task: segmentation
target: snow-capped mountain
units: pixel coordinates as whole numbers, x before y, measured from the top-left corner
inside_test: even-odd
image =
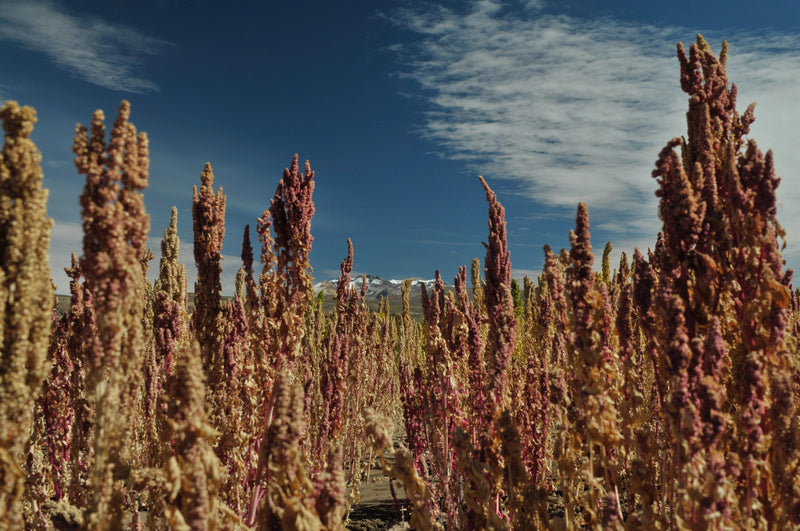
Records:
[[[393,313],[396,307],[398,312],[401,302],[401,289],[402,279],[390,279],[386,280],[376,275],[366,275],[367,290],[365,298],[367,302],[376,302],[383,298],[388,298]],[[419,305],[421,297],[421,285],[425,285],[429,293],[434,285],[435,279],[413,279],[409,297],[412,306]],[[339,279],[318,281],[314,286],[315,295],[324,290],[326,302],[335,300]],[[350,283],[351,287],[360,290],[365,277],[354,275]],[[445,281],[445,290],[452,290],[453,286]]]

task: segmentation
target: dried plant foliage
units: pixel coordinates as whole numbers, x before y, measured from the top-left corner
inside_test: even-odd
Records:
[[[84,338],[85,393],[96,400],[89,407],[94,409],[94,438],[93,473],[91,481],[92,496],[88,512],[88,526],[97,529],[111,529],[122,525],[125,494],[122,485],[134,464],[133,445],[144,358],[143,322],[145,301],[145,279],[141,263],[145,258],[149,219],[144,209],[142,189],[147,187],[149,167],[149,148],[146,133],[138,133],[130,121],[130,104],[123,100],[106,144],[103,111],[94,113],[91,129],[78,125],[73,149],[77,171],[87,176],[81,200],[84,233],[84,247],[80,267],[92,296],[97,336]]]
[[[26,454],[33,424],[34,404],[49,370],[48,361],[49,334],[53,296],[53,288],[50,278],[48,249],[52,224],[46,213],[48,192],[42,188],[41,155],[30,137],[36,120],[36,113],[32,107],[22,107],[10,100],[0,110],[0,119],[3,123],[4,142],[0,156],[0,347],[0,479],[0,526],[11,529],[23,527],[22,501],[25,496]]]

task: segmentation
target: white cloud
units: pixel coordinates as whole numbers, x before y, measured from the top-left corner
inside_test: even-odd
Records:
[[[539,10],[543,8],[545,4],[544,0],[528,0],[523,2],[524,7],[528,10]]]
[[[657,217],[656,181],[650,175],[659,151],[671,137],[684,135],[687,95],[680,90],[675,45],[681,39],[689,46],[696,32],[681,28],[661,28],[609,19],[583,19],[510,8],[496,0],[483,0],[464,12],[437,6],[417,7],[395,11],[394,22],[418,34],[417,42],[395,48],[409,68],[403,75],[419,82],[431,106],[421,133],[441,147],[443,156],[464,161],[491,180],[510,179],[536,203],[572,209],[579,200],[587,203],[591,217],[620,241],[653,246],[660,223]],[[739,85],[739,108],[758,100],[752,135],[763,149],[775,149],[778,174],[784,177],[779,192],[779,202],[800,201],[800,183],[796,177],[800,162],[796,124],[800,118],[796,95],[800,72],[800,36],[760,32],[735,32],[725,35],[705,34],[716,51],[725,37],[731,42],[728,77]],[[787,227],[800,226],[800,209],[782,209],[778,215]]]
[[[140,76],[137,72],[144,56],[156,54],[170,43],[146,35],[130,27],[109,23],[98,18],[69,14],[54,3],[39,0],[0,2],[0,39],[16,41],[29,49],[45,54],[54,62],[75,76],[107,89],[138,93],[159,90],[155,83]]]

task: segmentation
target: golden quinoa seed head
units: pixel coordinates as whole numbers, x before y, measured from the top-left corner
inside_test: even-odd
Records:
[[[42,384],[49,371],[48,352],[53,300],[53,286],[51,282],[48,252],[52,222],[47,216],[46,205],[48,194],[42,187],[41,155],[30,137],[36,122],[36,111],[30,107],[22,107],[10,100],[0,110],[5,136],[0,157],[0,302],[0,431],[0,451],[5,457],[0,460],[0,475],[6,479],[0,487],[0,519],[10,528],[23,528],[23,503],[29,503],[32,493],[25,490],[25,461],[19,458],[24,455],[31,436],[34,406],[42,390]]]

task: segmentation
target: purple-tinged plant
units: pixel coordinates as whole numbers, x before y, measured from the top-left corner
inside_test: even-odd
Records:
[[[499,411],[507,406],[505,393],[507,384],[507,372],[516,339],[516,322],[513,301],[511,294],[511,267],[510,256],[507,245],[505,210],[497,200],[496,195],[481,176],[480,181],[484,188],[489,206],[489,236],[488,243],[483,243],[487,251],[485,260],[484,271],[486,283],[484,294],[489,326],[487,341],[487,391]]]
[[[727,43],[717,59],[700,35],[687,54],[682,44],[678,46],[682,89],[689,94],[688,139],[674,139],[660,152],[653,175],[659,181],[660,215],[665,227],[648,264],[636,253],[634,298],[652,361],[660,412],[676,442],[666,455],[682,472],[662,488],[673,520],[697,527],[768,527],[787,520],[783,509],[794,504],[792,490],[778,488],[767,465],[772,450],[772,427],[782,424],[770,420],[773,381],[781,389],[781,373],[796,372],[797,363],[787,344],[791,272],[784,273],[777,240],[784,234],[775,217],[775,190],[778,184],[771,153],[762,154],[753,141],[744,139],[754,118],[752,104],[742,116],[736,110],[736,85],[729,86],[726,71]]]
[[[69,361],[63,359],[64,365],[71,364],[69,384],[65,383],[64,390],[69,389],[69,409],[74,417],[70,425],[71,432],[68,456],[63,460],[69,465],[69,471],[66,475],[69,479],[66,497],[77,507],[85,507],[88,502],[88,485],[93,460],[94,434],[93,430],[94,414],[93,404],[85,394],[85,361],[84,350],[86,338],[97,338],[92,295],[86,283],[81,281],[82,275],[78,258],[72,253],[71,268],[65,268],[65,272],[70,279],[70,309],[61,319],[56,327],[51,343],[51,351],[65,347]],[[58,430],[45,438],[55,437],[58,441],[65,434]],[[61,374],[60,369],[54,369],[50,378],[56,378]],[[45,422],[54,423],[46,413]]]
[[[457,429],[465,429],[468,418],[464,408],[464,400],[466,393],[457,368],[466,357],[467,337],[461,337],[460,331],[453,329],[453,321],[464,317],[455,307],[450,297],[445,297],[444,283],[437,269],[432,294],[428,295],[425,285],[421,285],[422,303],[427,336],[426,366],[423,372],[424,382],[420,390],[424,393],[423,406],[427,420],[425,428],[428,440],[428,452],[436,483],[429,486],[434,494],[440,497],[449,527],[458,526],[458,514],[461,498],[459,494],[461,479],[455,471],[454,436]],[[477,409],[473,421],[482,418],[483,411]],[[430,517],[435,517],[435,510]]]
[[[56,502],[66,496],[69,483],[70,470],[69,463],[75,413],[73,406],[73,400],[76,395],[73,385],[76,368],[71,357],[68,345],[69,329],[66,317],[55,321],[50,356],[52,361],[51,372],[38,402],[45,422],[44,444]]]
[[[248,321],[243,300],[238,292],[232,300],[223,305],[223,329],[221,333],[220,353],[224,372],[226,376],[225,380],[213,386],[216,390],[215,403],[212,410],[215,416],[211,421],[221,433],[220,437],[215,446],[215,452],[227,473],[222,485],[220,496],[229,506],[238,512],[242,511],[246,502],[247,492],[242,492],[241,486],[246,483],[251,470],[247,465],[254,421],[261,418],[258,408],[250,396],[252,388],[252,365],[247,362],[249,333]]]
[[[245,276],[244,282],[245,294],[244,302],[248,315],[256,316],[258,305],[258,290],[254,278],[254,271],[253,267],[254,259],[254,253],[250,238],[250,226],[249,224],[244,227],[241,259],[242,257],[243,269]]]
[[[315,453],[319,455],[325,452],[327,447],[338,438],[345,421],[345,399],[348,392],[348,377],[351,341],[354,341],[354,323],[357,318],[358,308],[350,308],[350,300],[356,296],[351,292],[350,281],[353,264],[353,243],[348,239],[348,255],[341,263],[340,274],[337,286],[336,320],[324,349],[320,354],[320,389],[322,409],[318,429]]]
[[[594,259],[590,239],[588,211],[585,204],[579,203],[576,219],[576,230],[570,233],[571,248],[570,255],[571,264],[567,270],[567,292],[571,308],[569,347],[569,365],[574,372],[573,378],[567,380],[573,408],[569,419],[576,433],[570,437],[572,448],[566,451],[574,454],[565,464],[577,458],[583,463],[582,470],[584,482],[588,489],[583,508],[585,521],[591,527],[620,528],[621,514],[616,519],[615,512],[607,510],[611,506],[618,507],[617,489],[619,485],[615,449],[622,440],[617,421],[617,359],[611,340],[611,325],[613,317],[607,283],[601,284],[597,290],[592,266]],[[603,506],[607,509],[598,515],[598,508]]]
[[[485,411],[487,407],[487,398],[484,385],[486,368],[483,354],[484,346],[481,328],[484,318],[468,298],[466,287],[466,267],[462,266],[454,281],[455,292],[459,310],[463,315],[467,330],[467,336],[466,347],[468,354],[467,362],[469,369],[468,373],[467,400],[473,410],[477,412]],[[479,424],[475,423],[471,426],[473,442],[477,442],[477,435],[476,430],[480,429]]]
[[[342,461],[343,457],[341,447],[335,446],[328,451],[326,470],[316,475],[312,482],[314,486],[314,509],[320,519],[321,523],[326,530],[341,529],[343,525],[345,502],[344,495],[346,487]]]
[[[303,318],[310,300],[311,288],[311,266],[308,258],[313,240],[310,229],[313,215],[315,211],[312,197],[315,185],[314,173],[306,161],[304,173],[299,173],[298,158],[296,153],[289,168],[285,169],[268,209],[258,221],[259,239],[262,243],[261,261],[263,265],[261,280],[262,307],[270,323],[267,328],[270,346],[267,351],[274,359],[294,365],[300,355]],[[274,233],[274,241],[270,234],[270,227]]]
[[[195,287],[195,306],[192,316],[192,327],[202,348],[204,369],[213,383],[223,377],[219,333],[222,318],[221,285],[221,251],[225,234],[225,220],[226,198],[221,187],[215,194],[213,189],[214,181],[213,169],[210,163],[206,163],[201,176],[201,186],[198,192],[196,185],[193,190],[193,203],[192,207],[194,240],[193,252],[197,269],[197,281]],[[209,398],[215,396],[212,389]]]
[[[121,525],[124,496],[119,480],[126,479],[132,459],[131,444],[140,389],[143,347],[142,326],[145,281],[141,263],[145,256],[149,217],[145,212],[141,190],[147,186],[149,160],[148,141],[145,133],[136,134],[136,128],[128,121],[131,106],[123,100],[106,146],[102,110],[94,113],[91,136],[85,126],[77,126],[73,151],[78,172],[86,175],[86,185],[81,197],[84,237],[81,269],[92,293],[96,318],[97,338],[87,338],[83,361],[86,367],[86,395],[97,396],[94,448],[94,472],[88,525],[96,529],[108,529]]]
[[[302,353],[303,325],[305,313],[311,299],[311,268],[308,257],[313,239],[310,230],[314,209],[313,201],[314,173],[307,162],[303,173],[299,172],[297,155],[295,154],[290,168],[285,169],[268,208],[258,220],[257,227],[258,238],[261,245],[261,259],[262,269],[259,279],[259,321],[252,327],[257,355],[255,380],[257,385],[265,390],[265,397],[269,396],[275,369],[283,366],[294,368]],[[249,261],[247,244],[242,247],[246,265]]]

